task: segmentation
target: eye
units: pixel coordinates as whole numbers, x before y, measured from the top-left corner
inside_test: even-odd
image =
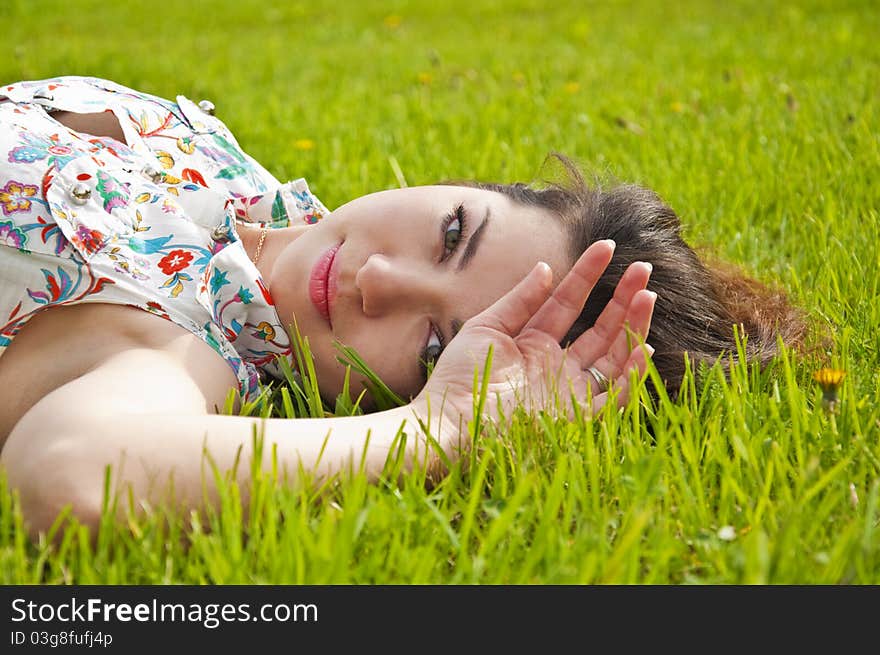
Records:
[[[440,259],[441,262],[447,259],[456,251],[463,238],[466,228],[466,216],[463,204],[459,204],[442,220],[441,233],[441,239],[443,247],[443,253]],[[434,365],[445,347],[444,338],[441,331],[433,324],[431,324],[427,341],[421,352],[419,363],[425,379],[430,375]]]
[[[445,346],[442,334],[432,323],[430,330],[426,346],[423,350],[420,362],[425,379],[429,376],[437,360],[441,354]]]
[[[465,214],[463,205],[459,204],[445,219],[443,225],[442,237],[444,250],[441,260],[442,261],[449,257],[456,249],[461,240],[465,230]]]
[[[461,234],[460,219],[456,218],[446,229],[444,235],[444,245],[447,255],[454,251],[460,239]]]

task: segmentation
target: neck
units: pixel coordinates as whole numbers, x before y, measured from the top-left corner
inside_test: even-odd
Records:
[[[258,250],[262,229],[259,225],[239,222],[238,227],[239,235],[247,255],[253,262],[256,258],[255,264],[262,278],[267,280],[277,257],[286,246],[304,232],[309,226],[305,225],[267,230],[257,259]]]

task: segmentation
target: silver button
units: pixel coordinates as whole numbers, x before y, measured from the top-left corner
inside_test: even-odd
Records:
[[[142,168],[141,173],[146,178],[151,180],[155,184],[159,184],[162,180],[164,176],[162,172],[158,169],[150,164],[147,164]]]
[[[230,236],[231,230],[227,225],[221,225],[214,228],[211,233],[211,238],[216,242],[226,242],[230,240]]]
[[[215,105],[210,101],[206,99],[202,99],[198,104],[199,108],[204,112],[209,115],[215,115]]]
[[[92,191],[88,186],[82,183],[76,183],[70,190],[70,195],[72,200],[75,204],[82,205],[86,204],[90,198]]]

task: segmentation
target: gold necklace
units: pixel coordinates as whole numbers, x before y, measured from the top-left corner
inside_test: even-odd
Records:
[[[261,230],[260,235],[254,257],[253,262],[255,264],[257,263],[260,257],[262,248],[268,231],[268,226],[264,226]]]

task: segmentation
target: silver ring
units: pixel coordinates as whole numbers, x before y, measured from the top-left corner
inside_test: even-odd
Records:
[[[610,385],[609,380],[605,375],[594,366],[591,365],[586,369],[593,377],[597,383],[601,392],[607,391]]]

